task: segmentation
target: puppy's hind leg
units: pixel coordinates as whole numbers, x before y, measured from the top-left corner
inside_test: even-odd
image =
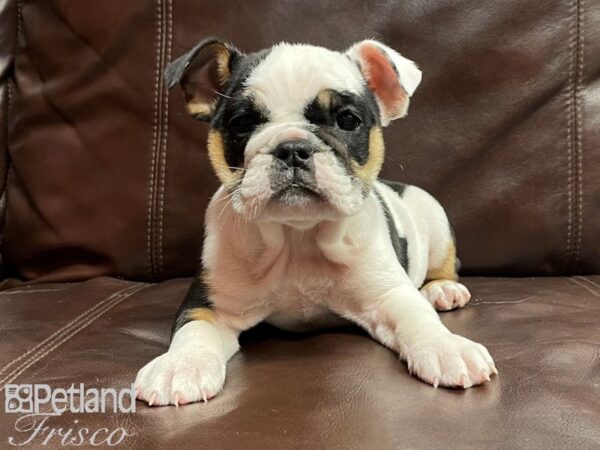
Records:
[[[456,254],[455,245],[453,239],[448,241],[447,252],[442,264],[437,267],[429,266],[427,274],[426,282],[420,290],[424,297],[439,311],[445,311],[463,307],[469,302],[471,295],[466,286],[458,282],[458,273],[457,275],[458,261]]]
[[[456,255],[456,244],[453,232],[444,209],[435,198],[423,190],[414,186],[407,186],[402,197],[406,205],[421,224],[428,250],[427,255],[427,272],[425,282],[420,291],[438,311],[445,311],[465,306],[469,301],[471,297],[470,293],[464,285],[458,282],[459,261]]]
[[[171,343],[168,351],[152,360],[139,371],[135,381],[137,397],[151,405],[167,405],[171,404],[176,406],[201,400],[206,401],[217,394],[224,385],[227,361],[238,349],[238,331],[229,327],[212,307],[208,295],[207,288],[201,278],[197,277],[193,282],[178,312],[174,326]]]

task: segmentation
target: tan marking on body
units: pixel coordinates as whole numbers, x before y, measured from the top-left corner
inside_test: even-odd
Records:
[[[325,109],[329,109],[329,108],[331,104],[332,95],[332,91],[329,89],[323,89],[318,93],[317,98],[318,103]]]
[[[229,62],[231,54],[229,49],[221,44],[220,44],[218,49],[216,50],[217,72],[219,78],[219,82],[222,87],[230,76],[229,66]]]
[[[224,155],[225,150],[222,136],[220,132],[216,130],[210,130],[208,137],[208,153],[210,161],[217,176],[222,183],[227,186],[230,186],[238,182],[241,176],[241,171],[238,170],[234,171],[228,165]]]
[[[217,319],[214,311],[208,308],[194,308],[188,312],[189,319],[197,321],[204,321],[213,322]]]
[[[215,106],[214,102],[212,103],[207,103],[199,101],[193,99],[186,103],[186,108],[189,114],[193,116],[202,116],[211,117],[214,112]]]
[[[451,242],[449,245],[447,255],[444,261],[440,267],[436,268],[429,268],[427,273],[426,280],[434,280],[445,279],[454,281],[458,280],[458,275],[456,272],[456,249],[455,244]]]
[[[189,114],[203,120],[209,120],[214,114],[216,107],[217,99],[209,100],[216,95],[215,92],[220,91],[230,77],[229,64],[231,53],[227,47],[221,43],[213,43],[207,47],[204,51],[212,55],[212,59],[206,63],[204,70],[210,72],[210,86],[205,86],[204,84],[197,81],[190,83],[190,87],[185,88],[186,92],[186,108]]]
[[[352,167],[355,175],[362,180],[370,184],[374,182],[381,169],[384,158],[384,142],[381,128],[378,125],[371,128],[369,136],[369,156],[367,162],[362,166],[353,160],[352,163]]]

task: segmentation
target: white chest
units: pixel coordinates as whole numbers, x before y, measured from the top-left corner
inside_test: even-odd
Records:
[[[329,305],[338,301],[335,297],[341,295],[342,290],[341,284],[346,268],[327,259],[315,243],[314,237],[309,233],[289,236],[285,247],[278,257],[282,261],[276,261],[274,266],[280,265],[280,269],[267,295],[267,300],[273,311],[267,321],[278,327],[295,331],[304,331],[348,323],[330,311]]]

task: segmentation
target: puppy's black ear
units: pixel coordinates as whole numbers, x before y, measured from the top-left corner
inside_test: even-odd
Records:
[[[215,38],[210,38],[201,42],[188,52],[174,61],[167,67],[164,75],[168,87],[172,88],[175,84],[179,83],[185,92],[186,108],[193,117],[199,120],[210,121],[214,114],[219,94],[225,85],[237,60],[243,55],[234,47]]]

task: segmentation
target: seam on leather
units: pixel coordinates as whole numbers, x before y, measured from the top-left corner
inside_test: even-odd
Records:
[[[165,128],[165,115],[169,112],[165,110],[166,95],[163,76],[163,70],[166,64],[166,59],[168,16],[167,8],[162,0],[157,0],[156,6],[157,10],[157,44],[154,107],[153,136],[152,153],[148,199],[147,228],[147,236],[148,270],[152,279],[159,279],[162,273],[162,238],[160,230],[161,215],[159,211],[160,203],[161,187],[161,177],[164,171],[162,167],[163,159],[163,147]]]
[[[153,126],[152,149],[150,156],[150,166],[148,186],[146,228],[146,234],[147,270],[151,279],[155,277],[156,272],[155,268],[153,244],[153,225],[155,189],[155,172],[157,163],[156,158],[156,154],[158,146],[159,120],[161,73],[162,35],[162,11],[161,0],[157,0],[156,5],[156,25],[157,31],[155,37],[157,41],[156,47],[155,70],[154,98],[153,101]]]
[[[591,280],[585,276],[578,276],[574,278],[584,281],[594,286],[594,288],[598,289],[599,294],[600,292],[600,284],[597,283]]]
[[[583,207],[582,202],[583,189],[582,182],[582,143],[581,136],[582,132],[581,117],[581,87],[583,71],[583,12],[584,0],[572,0],[571,17],[571,26],[569,32],[569,43],[570,57],[568,83],[567,118],[567,144],[568,196],[567,204],[568,208],[566,267],[569,272],[576,271],[579,263],[581,243]]]
[[[65,289],[61,288],[53,289],[42,288],[38,289],[16,289],[14,290],[9,289],[9,290],[0,291],[0,296],[7,296],[15,294],[19,294],[40,293],[59,292]]]
[[[129,286],[116,292],[85,311],[57,330],[35,346],[0,369],[0,376],[8,370],[8,369],[21,360],[27,357],[38,350],[54,339],[65,333],[66,333],[78,323],[85,319],[89,315],[95,313],[95,311],[121,293],[134,286]]]
[[[574,25],[575,21],[571,19],[571,25],[569,31],[569,63],[567,101],[566,105],[567,113],[567,122],[566,126],[567,130],[567,231],[566,254],[566,262],[565,266],[568,268],[571,256],[572,229],[573,189],[572,166],[572,108],[571,104],[572,100],[573,74],[574,70],[573,57],[574,39],[573,41],[574,31]],[[577,0],[571,0],[571,9],[576,8]],[[569,16],[573,16],[572,9]]]
[[[18,40],[21,35],[22,27],[22,19],[23,15],[22,12],[23,0],[17,0],[17,15],[16,32],[16,36],[15,45],[13,51],[13,62],[17,51],[18,44]]]
[[[8,384],[30,367],[41,360],[50,353],[69,340],[78,333],[86,328],[96,320],[118,304],[121,303],[136,293],[146,288],[146,284],[137,284],[123,289],[111,295],[77,318],[42,342],[32,349],[3,368],[1,372],[5,372],[7,368],[11,367],[28,355],[32,355],[26,359],[18,366],[0,380],[0,392]]]
[[[19,37],[21,36],[22,24],[22,0],[16,0],[16,22],[14,44],[12,51],[12,60],[13,68],[11,77],[7,80],[7,96],[5,132],[6,134],[6,148],[2,150],[6,152],[6,173],[4,182],[2,188],[1,200],[0,221],[1,226],[0,235],[0,246],[4,247],[4,235],[6,224],[7,200],[7,193],[13,177],[14,170],[11,157],[9,150],[9,144],[10,138],[8,130],[13,114],[14,101],[15,91],[15,63],[18,49]],[[4,277],[5,273],[6,262],[4,252],[0,256],[0,272]]]
[[[578,25],[577,38],[578,36],[577,57],[577,64],[578,70],[577,74],[576,87],[576,130],[577,171],[577,184],[578,188],[577,205],[577,227],[575,247],[574,269],[578,272],[579,266],[582,239],[583,217],[583,152],[582,137],[583,131],[582,102],[581,98],[584,68],[584,62],[585,38],[584,23],[585,0],[579,0],[578,15],[577,21]]]
[[[158,100],[156,149],[155,154],[156,161],[155,172],[155,184],[154,189],[155,193],[153,203],[152,242],[152,253],[154,272],[154,279],[159,278],[158,252],[159,254],[158,243],[158,219],[159,190],[161,167],[161,162],[164,109],[164,90],[162,73],[164,65],[165,39],[165,30],[166,26],[165,22],[164,1],[158,0],[160,31],[159,62],[158,71],[159,77]]]
[[[164,213],[164,202],[166,187],[166,171],[168,144],[169,108],[169,98],[168,91],[163,88],[162,92],[164,96],[163,105],[163,110],[162,139],[160,157],[160,177],[159,181],[160,189],[158,200],[159,200],[157,222],[158,220],[157,243],[158,259],[157,264],[158,268],[157,273],[161,276],[164,270],[163,239]],[[165,32],[166,38],[166,47],[163,67],[171,59],[171,55],[173,31],[173,23],[172,0],[166,0],[166,28]]]
[[[600,290],[597,290],[593,287],[582,282],[580,279],[584,277],[578,277],[576,278],[572,277],[567,278],[573,283],[581,287],[591,293],[595,296],[600,298]],[[593,284],[599,288],[600,288],[600,286],[595,285],[595,283],[591,283]]]

